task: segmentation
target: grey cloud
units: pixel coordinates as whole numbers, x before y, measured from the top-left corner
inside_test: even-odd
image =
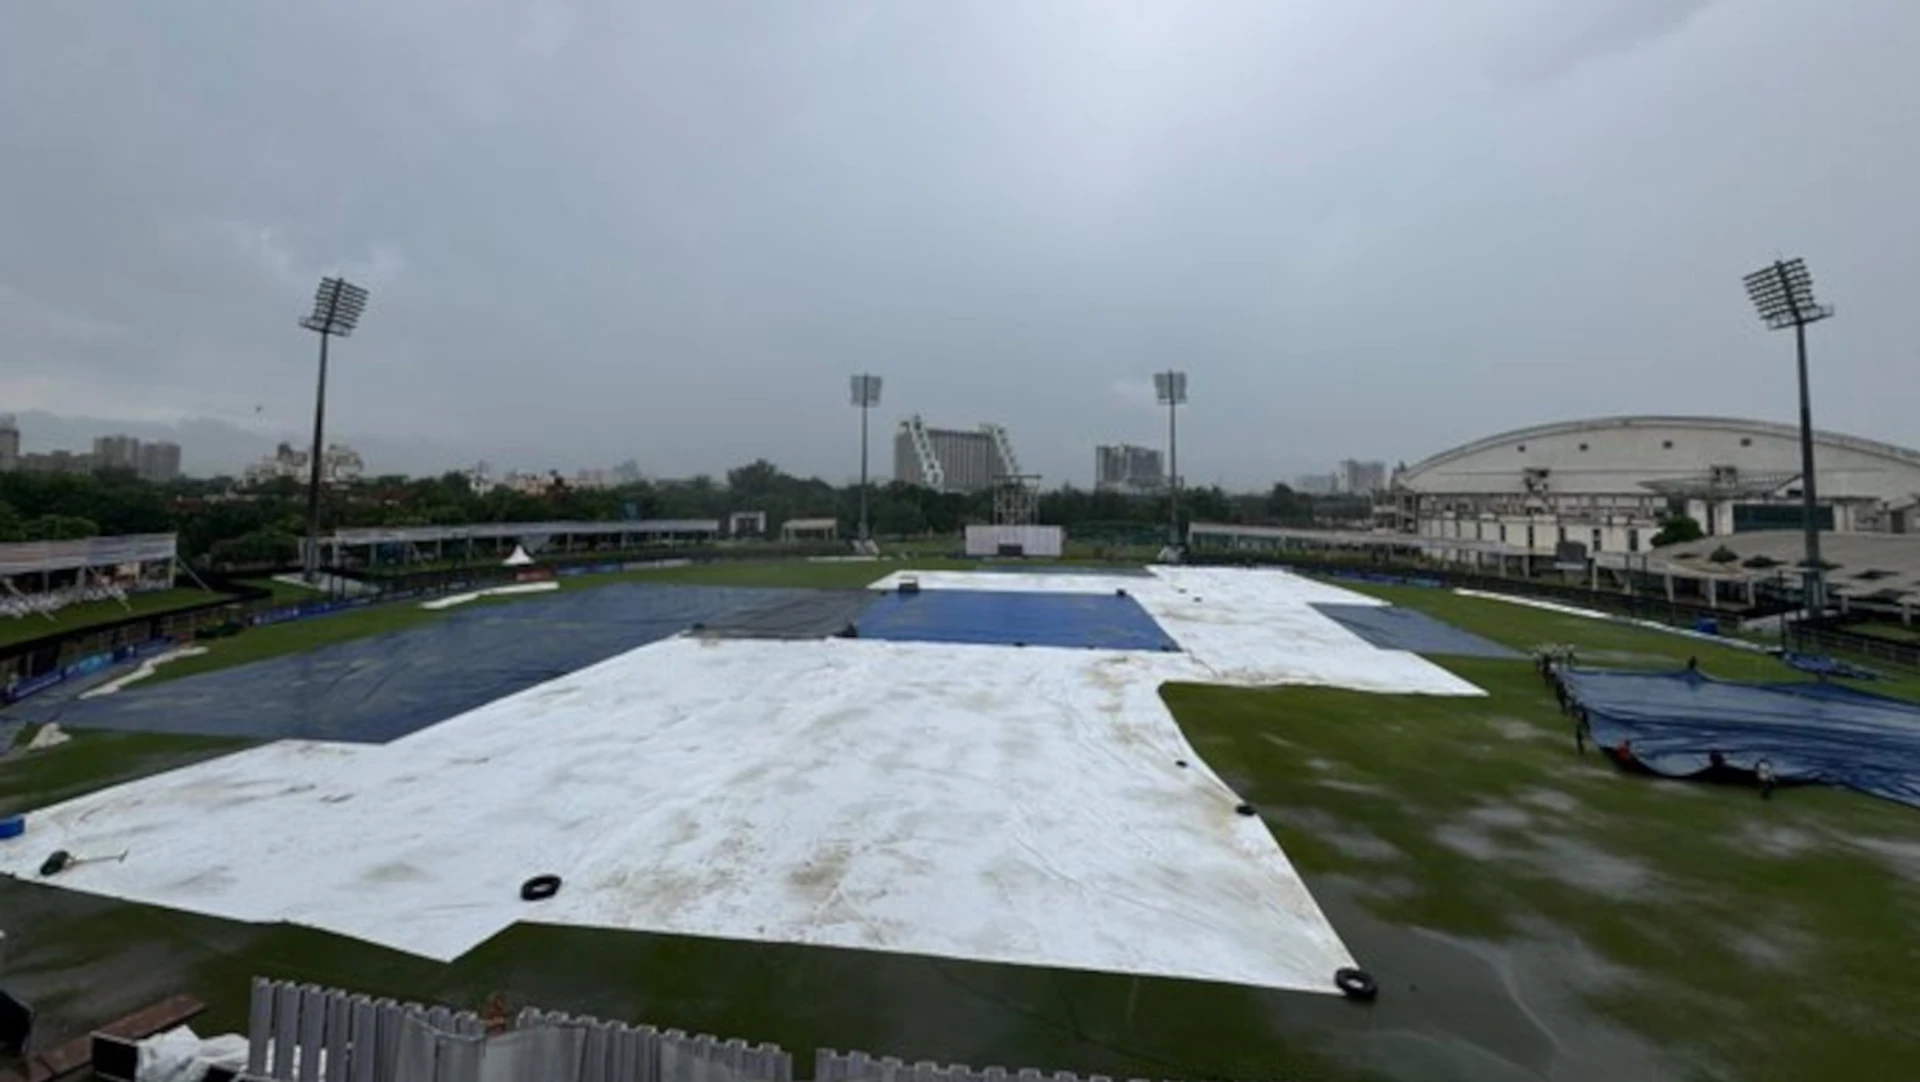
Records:
[[[1907,357],[1901,309],[1920,276],[1920,227],[1901,211],[1917,178],[1913,151],[1892,136],[1919,103],[1899,44],[1920,28],[1920,11],[1894,0],[1858,0],[1841,20],[1789,0],[1735,4],[1376,0],[1307,3],[649,4],[424,0],[308,6],[19,5],[0,56],[0,409],[234,423],[264,440],[301,434],[311,408],[313,339],[293,327],[320,273],[346,272],[375,291],[361,331],[337,349],[330,412],[341,430],[389,449],[375,469],[434,469],[485,457],[502,466],[569,468],[636,458],[653,473],[717,472],[757,454],[836,479],[856,470],[848,372],[886,375],[882,424],[912,411],[946,424],[1006,423],[1032,469],[1086,484],[1095,442],[1162,439],[1148,375],[1172,364],[1193,374],[1180,457],[1193,476],[1255,486],[1349,455],[1409,459],[1497,428],[1604,411],[1791,412],[1785,345],[1752,324],[1738,276],[1780,250],[1807,256],[1843,315],[1817,332],[1823,424],[1920,443],[1874,373]],[[1777,94],[1777,113],[1755,110],[1758,86]]]

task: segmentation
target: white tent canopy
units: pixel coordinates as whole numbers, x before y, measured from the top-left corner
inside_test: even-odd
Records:
[[[502,561],[502,566],[511,567],[524,567],[532,564],[536,561],[526,550],[524,546],[516,544],[512,553]]]

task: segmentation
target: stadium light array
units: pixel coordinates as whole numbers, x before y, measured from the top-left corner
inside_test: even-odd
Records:
[[[1795,330],[1798,374],[1802,496],[1804,521],[1803,599],[1807,618],[1814,618],[1825,608],[1824,577],[1820,547],[1806,339],[1805,326],[1833,316],[1833,308],[1819,304],[1814,295],[1811,275],[1801,258],[1777,261],[1744,277],[1746,290],[1760,317],[1770,330]]]
[[[851,403],[860,410],[861,424],[861,462],[860,466],[858,538],[863,547],[871,541],[869,521],[868,438],[868,415],[871,408],[879,405],[881,398],[882,379],[878,376],[863,373],[852,376],[850,380]]]
[[[1177,408],[1187,402],[1187,374],[1181,371],[1170,370],[1153,374],[1157,402],[1168,407],[1169,427],[1169,453],[1168,476],[1169,498],[1169,546],[1177,550],[1181,547],[1179,524],[1179,476],[1177,466]]]
[[[303,560],[303,577],[310,585],[317,582],[319,566],[319,514],[329,337],[348,337],[357,326],[369,296],[368,290],[336,276],[323,278],[317,287],[311,314],[300,319],[299,326],[316,333],[320,339],[317,389],[307,506],[307,542]]]

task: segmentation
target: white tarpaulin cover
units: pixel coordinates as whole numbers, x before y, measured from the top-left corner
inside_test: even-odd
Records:
[[[48,852],[129,853],[123,862],[78,864],[56,885],[239,920],[298,922],[442,960],[455,958],[516,921],[826,945],[1323,991],[1350,956],[1261,820],[1234,814],[1237,798],[1191,749],[1157,694],[1165,680],[1349,682],[1378,690],[1477,695],[1477,690],[1415,656],[1374,649],[1307,606],[1308,600],[1367,601],[1281,573],[1172,569],[1154,578],[920,573],[923,588],[1128,589],[1192,654],[875,642],[667,639],[493,703],[385,746],[281,742],[93,794],[30,816],[25,838],[0,843],[0,872],[29,876]],[[518,899],[520,882],[543,872],[565,877],[558,897],[532,906]]]

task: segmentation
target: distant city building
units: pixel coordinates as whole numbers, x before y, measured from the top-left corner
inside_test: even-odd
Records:
[[[613,468],[613,477],[616,483],[622,485],[638,484],[642,479],[642,473],[639,466],[635,460],[629,459]]]
[[[974,492],[991,488],[998,479],[1021,472],[1005,427],[988,423],[973,431],[931,428],[915,415],[900,423],[895,437],[894,470],[895,480],[944,492]]]
[[[309,453],[282,442],[274,453],[248,466],[243,474],[249,485],[277,479],[290,479],[304,482],[310,477]],[[323,483],[337,485],[358,480],[364,473],[364,463],[358,452],[344,444],[328,445],[323,453],[321,463],[321,478]]]
[[[549,494],[557,483],[562,483],[558,473],[525,473],[511,470],[501,481],[501,486],[523,495],[544,496]]]
[[[139,445],[137,460],[137,473],[144,480],[155,482],[169,482],[180,477],[181,447],[176,443],[160,441]]]
[[[92,455],[95,469],[117,469],[138,470],[141,442],[136,438],[122,433],[94,438]]]
[[[1163,489],[1166,483],[1162,452],[1154,448],[1123,444],[1119,445],[1100,445],[1096,447],[1096,466],[1095,487],[1096,491],[1114,491],[1132,493],[1145,493]]]
[[[178,478],[180,471],[181,449],[178,444],[167,442],[144,444],[135,437],[119,434],[95,437],[91,453],[65,450],[22,453],[21,436],[14,415],[0,415],[0,472],[15,471],[46,473],[83,474],[98,470],[128,470],[147,480],[166,481]]]
[[[91,453],[57,450],[49,452],[30,452],[20,456],[18,468],[24,472],[71,474],[89,474],[94,467]]]
[[[608,470],[599,468],[583,469],[577,471],[573,479],[569,484],[575,489],[601,489],[613,487],[618,482]]]
[[[1388,478],[1386,463],[1379,461],[1358,461],[1349,459],[1339,462],[1334,475],[1334,491],[1341,494],[1356,495],[1369,495],[1387,490]]]
[[[1328,495],[1334,492],[1338,483],[1338,476],[1330,474],[1307,474],[1296,477],[1291,487],[1297,492],[1306,495]]]

